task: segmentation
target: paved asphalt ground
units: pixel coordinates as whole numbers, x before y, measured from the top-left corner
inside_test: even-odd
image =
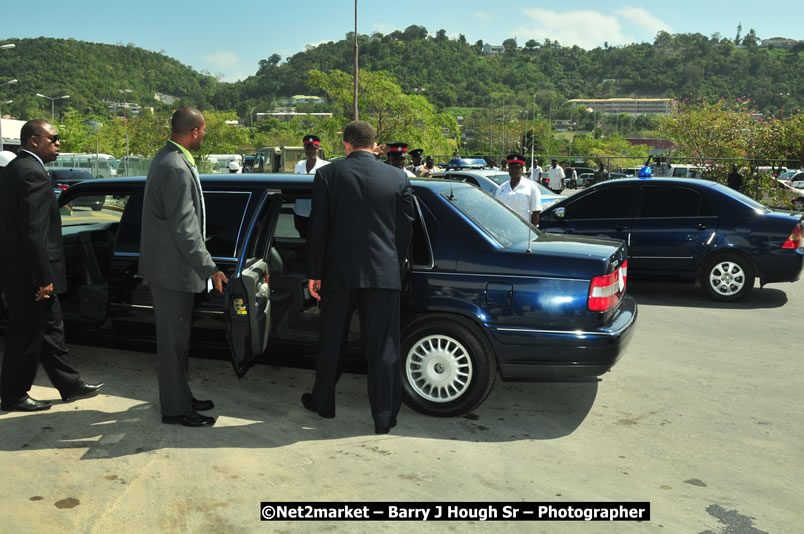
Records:
[[[403,407],[398,426],[388,435],[374,436],[362,374],[345,374],[339,386],[337,419],[320,420],[302,408],[298,397],[312,385],[312,370],[260,364],[239,382],[227,362],[193,358],[190,366],[197,397],[215,399],[218,423],[214,428],[192,429],[160,424],[153,354],[74,344],[74,357],[85,378],[107,382],[102,395],[34,414],[0,413],[0,531],[4,533],[91,533],[410,532],[649,532],[743,534],[801,532],[804,444],[801,347],[804,310],[804,282],[769,286],[736,305],[713,304],[692,286],[629,281],[629,290],[641,304],[636,336],[619,364],[599,381],[568,384],[497,383],[488,401],[470,416],[452,419],[428,418]],[[430,522],[423,524],[380,522],[260,522],[260,501],[650,501],[650,522]],[[31,394],[38,399],[59,397],[42,372]]]

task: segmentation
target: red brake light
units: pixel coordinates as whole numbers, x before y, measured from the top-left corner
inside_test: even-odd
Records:
[[[606,275],[594,277],[591,282],[589,291],[588,302],[588,309],[592,311],[607,311],[615,307],[619,302],[625,291],[627,276],[627,260],[622,266],[613,272]]]
[[[67,190],[69,186],[64,184],[57,184],[57,188],[63,191]]]
[[[781,248],[785,249],[794,249],[801,248],[802,244],[802,229],[800,223],[795,226],[793,230]]]

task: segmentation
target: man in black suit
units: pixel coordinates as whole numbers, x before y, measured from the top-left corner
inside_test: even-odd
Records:
[[[5,348],[0,375],[0,407],[4,411],[36,411],[50,409],[51,402],[31,399],[28,395],[40,362],[65,403],[97,394],[104,384],[86,384],[70,362],[69,351],[64,340],[64,328],[58,294],[67,290],[67,280],[59,208],[45,164],[57,158],[60,146],[59,137],[54,127],[43,119],[25,122],[21,130],[21,149],[17,157],[7,165],[0,179],[0,269],[0,285],[5,295],[8,311]]]
[[[411,186],[403,170],[378,162],[373,153],[376,148],[374,130],[368,122],[352,121],[343,131],[343,142],[347,157],[319,169],[314,180],[311,218],[309,223],[307,245],[309,288],[312,295],[322,302],[320,344],[313,390],[301,396],[304,407],[326,418],[335,417],[335,387],[339,374],[342,348],[354,307],[358,307],[362,337],[362,347],[368,363],[368,391],[376,433],[385,434],[394,426],[401,403],[400,348],[400,298],[401,278],[411,237],[414,208]]]

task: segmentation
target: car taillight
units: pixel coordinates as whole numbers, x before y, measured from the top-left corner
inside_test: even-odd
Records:
[[[69,186],[64,184],[57,184],[57,188],[62,191],[63,191],[67,190]]]
[[[794,249],[801,248],[802,244],[802,230],[800,222],[795,227],[784,243],[782,247],[784,249]]]
[[[624,293],[627,279],[627,260],[622,266],[613,272],[603,276],[597,276],[592,279],[590,286],[588,300],[588,309],[592,311],[607,311],[617,306]]]

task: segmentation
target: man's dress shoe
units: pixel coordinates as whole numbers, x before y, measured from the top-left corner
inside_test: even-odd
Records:
[[[192,410],[196,412],[212,410],[215,406],[212,400],[201,400],[193,398],[192,401]]]
[[[177,424],[190,427],[194,427],[213,426],[216,422],[215,418],[202,415],[194,411],[193,411],[186,415],[174,416],[162,416],[162,423],[167,424]]]
[[[375,434],[385,434],[389,433],[391,429],[395,427],[397,423],[396,419],[393,419],[390,424],[391,425],[385,426],[381,426],[375,425]]]
[[[52,405],[49,401],[41,401],[33,399],[27,395],[13,402],[2,402],[0,409],[7,412],[16,411],[26,412],[41,411],[50,409]]]
[[[104,383],[93,384],[89,384],[82,381],[76,388],[66,395],[62,395],[62,400],[65,402],[71,402],[78,399],[91,397],[97,394],[104,387]]]
[[[316,413],[323,418],[334,418],[335,416],[334,410],[332,413],[322,413],[318,408],[311,394],[309,393],[304,393],[301,398],[302,403],[305,408],[310,411]]]

